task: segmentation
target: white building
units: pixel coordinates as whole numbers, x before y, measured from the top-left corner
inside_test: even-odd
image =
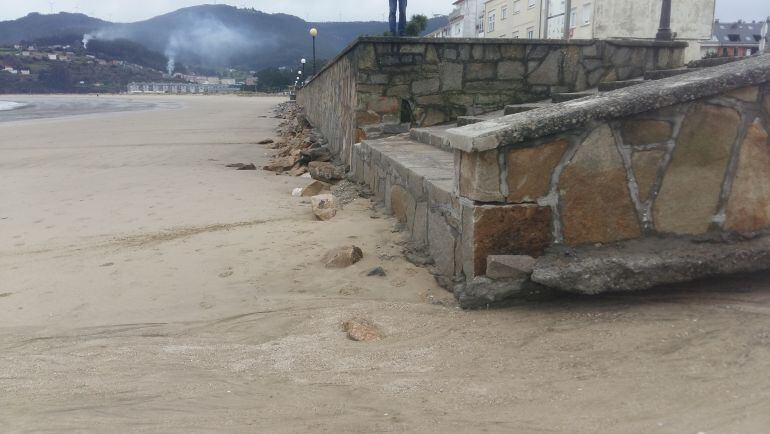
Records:
[[[658,30],[662,4],[661,0],[486,0],[484,4],[485,12],[486,37],[519,38],[539,38],[560,39],[565,37],[565,19],[567,15],[570,23],[566,37],[570,39],[604,39],[619,38],[654,39]],[[676,40],[688,42],[689,47],[685,55],[688,60],[700,58],[700,43],[710,39],[715,10],[715,0],[672,1],[671,29],[676,33]],[[569,7],[568,15],[564,14]]]
[[[472,38],[483,37],[483,29],[484,9],[483,0],[457,0],[453,2],[454,9],[449,15],[449,24],[439,29],[426,36],[431,37]]]

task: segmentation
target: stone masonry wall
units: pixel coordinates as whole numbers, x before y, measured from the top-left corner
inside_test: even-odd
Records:
[[[658,43],[646,41],[597,40],[573,41],[532,40],[379,38],[360,38],[305,87],[298,92],[298,102],[306,108],[310,120],[327,136],[346,162],[350,161],[348,153],[341,150],[351,143],[405,131],[410,127],[430,126],[447,122],[464,115],[473,115],[501,109],[508,104],[528,102],[544,99],[554,92],[581,91],[595,86],[602,81],[624,80],[641,75],[648,70],[682,67],[685,43]]]
[[[346,155],[353,142],[354,133],[356,128],[355,119],[356,89],[356,72],[355,61],[349,56],[343,56],[314,79],[312,87],[307,88],[297,94],[297,103],[305,109],[305,115],[312,125],[322,131],[324,135],[329,141],[329,146],[334,153],[340,155]]]
[[[552,243],[576,246],[666,235],[698,236],[711,232],[751,233],[770,229],[770,84],[764,83],[629,116],[594,122],[560,133],[480,152],[456,151],[459,196],[479,204],[471,221],[463,224],[475,227],[471,263],[466,266],[466,275],[484,275],[489,254],[525,254],[537,256]]]

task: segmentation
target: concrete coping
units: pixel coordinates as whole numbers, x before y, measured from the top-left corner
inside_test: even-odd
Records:
[[[505,146],[510,146],[574,129],[593,121],[600,121],[629,116],[652,110],[713,96],[735,89],[770,82],[770,53],[740,61],[713,67],[660,80],[652,81],[606,93],[532,110],[458,128],[447,130],[451,148],[466,152],[481,152]]]
[[[601,40],[597,39],[573,39],[569,40],[553,39],[527,39],[519,38],[515,39],[505,38],[443,38],[411,37],[371,36],[361,36],[352,42],[322,68],[309,80],[308,84],[313,81],[341,59],[355,49],[358,45],[366,43],[389,44],[399,44],[403,45],[414,44],[454,44],[505,45],[522,45],[575,46],[587,46],[599,42],[604,42],[614,46],[629,47],[686,48],[689,43],[682,41],[658,41],[651,39],[626,39],[622,38]]]

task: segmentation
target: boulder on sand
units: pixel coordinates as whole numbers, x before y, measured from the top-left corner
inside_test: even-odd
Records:
[[[320,220],[327,221],[336,216],[337,208],[336,198],[331,194],[322,194],[311,197],[312,210],[315,216]]]
[[[327,183],[320,181],[314,181],[306,187],[302,189],[301,196],[304,197],[309,197],[316,196],[325,192],[328,193],[331,191],[331,185]]]
[[[332,164],[333,163],[314,161],[309,163],[309,171],[313,179],[329,183],[333,183],[344,178],[345,174],[343,169]]]
[[[346,268],[358,262],[363,258],[363,251],[358,247],[350,245],[352,246],[347,246],[339,247],[328,252],[323,256],[322,261],[326,268]]]

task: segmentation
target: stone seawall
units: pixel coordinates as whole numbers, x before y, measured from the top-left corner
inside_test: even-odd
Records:
[[[748,234],[770,229],[770,56],[765,56],[588,98],[451,130],[449,141],[456,150],[457,174],[455,187],[460,197],[514,216],[533,207],[549,217],[549,225],[529,226],[530,236],[543,241],[541,249],[555,243],[572,247],[617,242],[648,237],[697,236],[722,232]],[[488,234],[491,244],[477,241],[473,247],[474,275],[484,275],[488,255],[519,254],[538,256],[537,250],[520,248],[514,242],[496,243],[518,230],[514,226],[502,226]],[[474,219],[476,229],[487,226],[482,220]]]
[[[508,104],[536,101],[549,97],[552,93],[579,91],[594,87],[600,82],[623,80],[639,76],[650,70],[675,68],[683,65],[685,44],[622,40],[575,40],[571,41],[529,40],[382,38],[359,38],[298,93],[298,103],[307,109],[308,118],[329,138],[334,150],[341,154],[343,161],[350,162],[349,145],[364,140],[407,131],[411,127],[432,126],[453,120],[460,116],[477,114],[501,109]]]

